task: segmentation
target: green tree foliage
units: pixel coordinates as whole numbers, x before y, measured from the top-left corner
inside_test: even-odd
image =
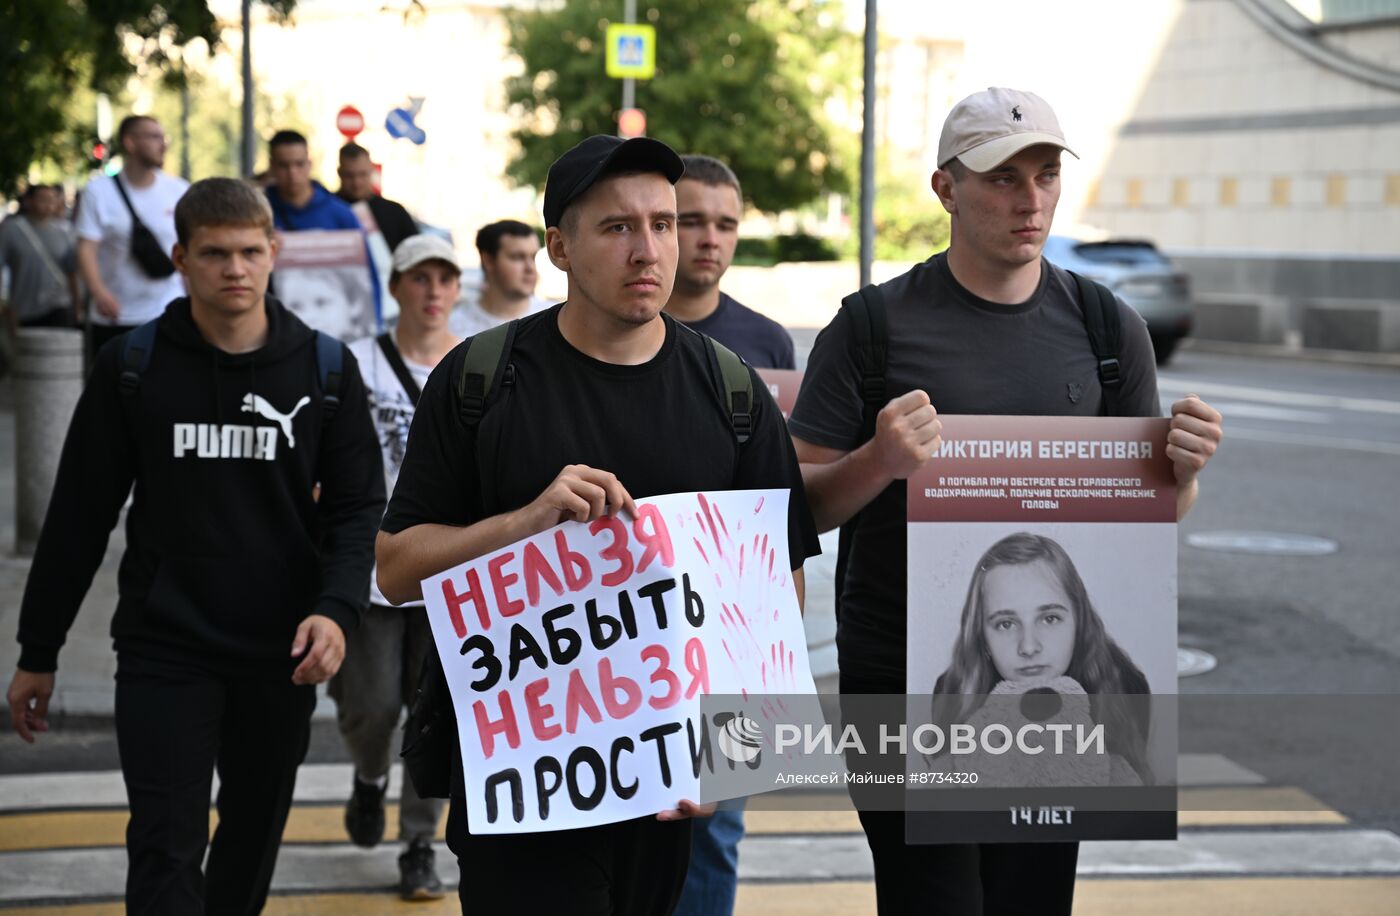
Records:
[[[232,91],[204,73],[192,69],[187,76],[189,92],[189,138],[190,180],[240,174],[241,100],[236,86]],[[184,149],[180,127],[181,107],[181,88],[159,82],[154,85],[145,80],[151,101],[147,112],[161,123],[169,138],[165,169],[174,174],[180,173]],[[255,88],[254,125],[274,125],[312,135],[310,123],[300,110],[295,95],[272,96]],[[258,143],[257,159],[264,168],[267,152],[265,143]],[[130,106],[118,105],[123,111]]]
[[[218,43],[217,21],[204,0],[0,0],[0,71],[5,86],[0,95],[0,193],[10,193],[35,162],[48,161],[61,167],[74,165],[85,155],[94,131],[92,114],[78,112],[72,101],[86,90],[117,91],[140,65],[163,73],[178,84],[181,70],[167,66],[185,45],[201,39],[212,48]],[[263,0],[277,15],[286,16],[297,0]]]
[[[650,7],[643,0],[637,18],[655,25],[658,35],[656,78],[637,84],[637,105],[647,113],[648,134],[683,152],[707,153],[727,162],[739,176],[748,202],[770,212],[800,207],[828,192],[848,192],[858,157],[858,138],[832,126],[823,107],[858,87],[858,42],[841,27],[841,12],[835,0],[667,0]],[[514,135],[521,149],[508,170],[519,184],[543,186],[550,162],[587,135],[616,133],[621,83],[605,76],[605,31],[609,22],[623,21],[623,0],[565,0],[559,7],[509,13],[510,44],[524,63],[524,73],[507,84],[508,100],[521,117]]]
[[[893,261],[921,261],[948,247],[950,233],[950,218],[931,189],[929,175],[923,171],[917,161],[880,153],[877,164],[877,185],[874,208],[875,259]]]

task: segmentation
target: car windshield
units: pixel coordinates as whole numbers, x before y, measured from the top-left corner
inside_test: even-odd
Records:
[[[1085,260],[1098,263],[1136,266],[1136,265],[1157,267],[1170,265],[1168,261],[1151,243],[1145,242],[1117,241],[1081,243],[1074,246],[1074,253]]]

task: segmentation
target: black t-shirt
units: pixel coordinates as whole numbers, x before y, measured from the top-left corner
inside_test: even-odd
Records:
[[[1043,260],[1041,282],[1029,300],[1015,305],[994,304],[978,298],[956,282],[941,253],[881,286],[888,312],[889,339],[886,397],[891,400],[917,388],[926,391],[941,415],[1095,416],[1103,413],[1103,397],[1073,277]],[[843,675],[904,680],[907,621],[906,492],[904,481],[895,481],[858,515],[841,600],[838,647]],[[844,308],[817,337],[789,423],[793,436],[817,445],[848,451],[860,446],[862,405],[858,357]],[[1122,328],[1120,413],[1127,416],[1160,416],[1153,352],[1145,322],[1121,300],[1117,301]]]
[[[764,386],[754,375],[753,434],[742,447],[735,439],[704,339],[665,315],[666,339],[656,357],[638,366],[615,365],[592,359],[569,344],[558,329],[559,306],[519,320],[509,362],[515,367],[514,383],[493,398],[476,433],[477,448],[459,416],[456,386],[469,340],[452,351],[432,373],[418,403],[399,477],[381,528],[392,534],[422,523],[462,525],[531,503],[568,464],[582,464],[613,472],[635,499],[676,492],[773,488],[790,488],[788,537],[792,570],[820,551],[793,449],[783,419]],[[479,493],[487,499],[475,510]]]
[[[686,323],[689,328],[711,337],[739,355],[754,368],[795,369],[794,345],[791,337],[781,324],[741,304],[726,294],[721,293],[719,305],[715,311],[699,321]]]

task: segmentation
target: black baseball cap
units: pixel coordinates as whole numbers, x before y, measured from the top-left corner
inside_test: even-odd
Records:
[[[663,142],[649,138],[636,138],[625,140],[616,136],[594,135],[584,140],[566,152],[553,163],[548,172],[543,210],[546,228],[558,226],[568,205],[608,173],[622,171],[656,172],[664,175],[673,185],[684,175],[684,165],[679,155]]]

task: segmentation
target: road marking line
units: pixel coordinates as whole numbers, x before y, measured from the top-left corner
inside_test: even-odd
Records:
[[[1391,443],[1369,440],[1343,438],[1299,432],[1280,433],[1232,426],[1227,427],[1224,436],[1224,444],[1227,448],[1230,440],[1242,440],[1287,445],[1306,445],[1314,447],[1388,455],[1400,455],[1400,443]]]
[[[1159,387],[1186,393],[1194,393],[1206,399],[1217,395],[1293,407],[1313,407],[1400,416],[1400,401],[1393,400],[1326,395],[1306,392],[1287,391],[1222,383],[1183,379],[1169,375],[1158,375]]]

